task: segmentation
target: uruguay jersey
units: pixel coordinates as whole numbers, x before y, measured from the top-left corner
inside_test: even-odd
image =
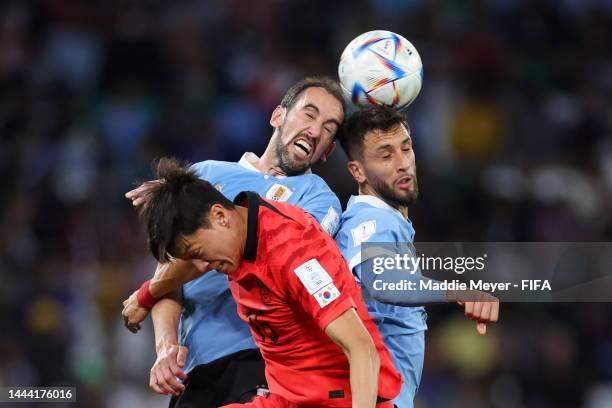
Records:
[[[391,354],[396,367],[402,374],[404,381],[400,394],[393,402],[400,408],[412,407],[414,396],[420,382],[424,355],[424,332],[427,328],[425,311],[423,307],[404,307],[381,303],[370,296],[366,290],[361,290],[370,314],[376,323],[385,343]],[[413,243],[415,232],[410,221],[404,218],[402,214],[377,197],[368,195],[351,196],[341,220],[341,227],[336,236],[339,247],[357,281],[362,283],[361,264],[368,259],[362,259],[362,243],[367,242],[398,243]]]
[[[256,347],[250,334],[249,328],[236,314],[236,305],[231,295],[226,275],[212,271],[196,279],[183,285],[183,309],[179,331],[180,343],[189,349],[185,370],[189,372],[197,365],[204,364],[239,351]],[[194,164],[192,168],[200,178],[208,181],[229,199],[233,200],[242,190],[251,190],[270,200],[287,202],[303,209],[314,217],[328,234],[333,236],[338,229],[341,210],[340,202],[336,196],[321,178],[310,172],[299,176],[277,177],[259,172],[250,162],[258,159],[253,153],[245,153],[239,162],[206,161]]]

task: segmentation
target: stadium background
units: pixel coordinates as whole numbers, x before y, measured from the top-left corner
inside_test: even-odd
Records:
[[[415,140],[421,197],[411,214],[420,241],[612,241],[612,2],[603,0],[518,1],[498,0],[431,2],[420,0],[302,1],[119,1],[35,0],[1,2],[0,19],[0,385],[75,385],[81,407],[164,407],[167,400],[147,391],[148,371],[154,359],[150,322],[138,336],[127,333],[120,317],[121,301],[153,270],[134,211],[123,195],[137,179],[149,179],[152,158],[170,154],[193,161],[212,159],[236,161],[247,150],[261,154],[271,132],[268,124],[269,114],[289,85],[307,74],[334,74],[340,53],[346,43],[361,32],[382,28],[402,33],[417,46],[426,67],[423,93],[407,111]],[[427,358],[417,407],[612,407],[612,308],[607,304],[503,304],[500,323],[481,339],[456,306],[430,306]],[[343,154],[338,149],[330,163],[316,167],[344,202],[355,187],[345,170]]]

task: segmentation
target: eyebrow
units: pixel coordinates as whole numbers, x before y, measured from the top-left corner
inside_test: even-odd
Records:
[[[316,111],[318,115],[319,113],[320,115],[320,109],[315,105],[311,103],[307,103],[303,108],[304,109],[310,108]],[[332,123],[336,125],[338,129],[340,126],[340,122],[333,118],[327,120],[323,123]]]
[[[376,147],[375,151],[379,152],[390,149],[391,148],[392,150],[393,146],[391,144],[387,143],[386,144]],[[409,136],[401,142],[401,145],[403,145],[407,143],[412,143],[412,140],[410,136]]]
[[[383,144],[385,145],[378,146],[376,149],[377,152],[380,152],[384,150],[387,150],[393,147],[389,144]]]

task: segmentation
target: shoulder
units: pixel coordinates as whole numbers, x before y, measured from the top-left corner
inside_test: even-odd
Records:
[[[222,170],[226,170],[230,168],[234,168],[238,166],[237,163],[231,162],[212,160],[207,160],[192,164],[191,169],[195,171],[198,176],[202,177],[212,172]]]
[[[308,173],[298,176],[293,176],[301,182],[305,182],[311,189],[321,190],[325,190],[330,192],[332,191],[324,179],[317,175],[313,173]]]
[[[352,229],[367,226],[367,229],[373,233],[378,233],[387,230],[397,230],[402,227],[399,219],[385,210],[366,205],[353,205],[342,214],[341,230]]]

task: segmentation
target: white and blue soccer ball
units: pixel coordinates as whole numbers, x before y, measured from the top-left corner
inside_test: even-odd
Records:
[[[403,109],[412,103],[418,95],[421,89],[423,78],[423,68],[420,56],[413,44],[398,34],[383,30],[377,30],[364,33],[352,40],[343,51],[338,68],[340,84],[347,99],[359,107],[374,106],[388,106],[399,110]]]

